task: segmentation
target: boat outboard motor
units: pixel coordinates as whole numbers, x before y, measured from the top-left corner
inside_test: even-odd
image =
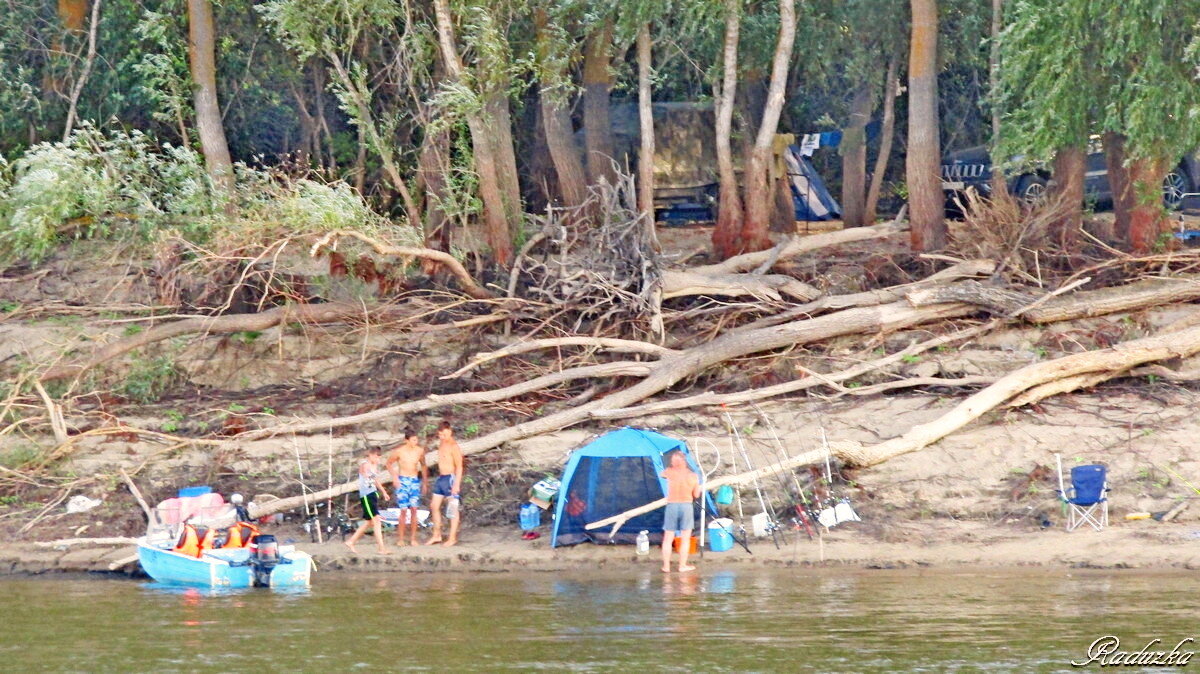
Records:
[[[254,587],[269,587],[271,574],[275,567],[281,563],[281,559],[277,541],[273,535],[259,534],[253,540],[250,546],[250,562]]]

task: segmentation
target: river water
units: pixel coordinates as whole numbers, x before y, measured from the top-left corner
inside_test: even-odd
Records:
[[[317,575],[310,591],[254,590],[213,592],[101,577],[0,579],[0,671],[390,671],[410,669],[434,671],[852,671],[1071,671],[1070,660],[1083,660],[1092,641],[1109,633],[1122,639],[1122,650],[1136,650],[1155,637],[1168,649],[1200,630],[1200,579],[1193,574],[1041,570],[1028,572],[703,569],[697,574],[663,576],[643,566],[597,573],[390,573]]]

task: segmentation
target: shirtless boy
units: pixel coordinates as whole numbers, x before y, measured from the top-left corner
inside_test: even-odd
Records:
[[[380,518],[378,505],[380,495],[386,501],[387,493],[380,479],[379,464],[381,452],[380,447],[371,447],[360,464],[358,472],[358,488],[364,521],[345,544],[352,552],[356,552],[354,545],[363,535],[369,525],[374,527],[374,533],[380,554],[392,554],[386,549],[382,533],[382,523]]]
[[[697,475],[690,469],[684,456],[679,450],[673,450],[667,454],[668,467],[659,475],[667,481],[668,493],[664,516],[662,548],[663,573],[670,573],[670,566],[672,541],[677,534],[681,538],[679,572],[693,571],[695,567],[687,564],[691,533],[694,526],[693,500],[699,497],[701,492]]]
[[[439,440],[438,455],[439,476],[434,486],[430,509],[432,517],[433,533],[427,545],[442,543],[447,547],[457,544],[461,514],[457,513],[451,518],[448,538],[443,543],[442,534],[442,515],[441,508],[444,501],[449,498],[459,498],[463,474],[463,455],[460,447],[453,436],[453,431],[448,421],[443,421],[436,432]]]
[[[418,433],[410,429],[405,436],[405,442],[392,449],[387,456],[386,467],[393,479],[394,492],[396,505],[401,511],[397,531],[397,546],[405,546],[405,515],[409,524],[411,545],[418,545],[417,533],[418,525],[417,511],[421,498],[425,495],[427,487],[428,470],[424,460],[425,450],[418,442]]]

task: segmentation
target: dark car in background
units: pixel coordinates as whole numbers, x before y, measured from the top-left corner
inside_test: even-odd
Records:
[[[955,194],[972,187],[985,197],[991,193],[992,164],[987,147],[979,146],[946,154],[941,163],[942,188],[947,194],[949,203],[953,204]],[[1163,180],[1164,205],[1172,211],[1180,207],[1184,195],[1195,192],[1200,184],[1200,158],[1194,155],[1184,156]],[[1105,155],[1098,137],[1093,137],[1089,144],[1086,161],[1085,196],[1089,201],[1099,204],[1112,204],[1112,192],[1109,182]],[[1010,193],[1026,201],[1035,202],[1044,195],[1050,176],[1050,171],[1039,168],[1007,178],[1007,186]]]

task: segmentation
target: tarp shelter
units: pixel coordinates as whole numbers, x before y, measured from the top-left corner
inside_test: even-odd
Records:
[[[796,220],[817,221],[833,219],[841,215],[840,206],[827,189],[822,179],[799,146],[791,145],[784,153],[784,159],[791,185]]]
[[[596,437],[572,453],[564,470],[556,503],[551,542],[552,547],[586,542],[635,544],[638,533],[643,530],[648,531],[652,543],[661,543],[664,511],[660,508],[627,520],[610,542],[610,527],[587,531],[585,525],[660,499],[666,495],[666,481],[659,477],[665,467],[664,454],[675,449],[683,452],[690,466],[703,480],[703,476],[684,441],[649,430],[625,427]],[[700,521],[697,513],[697,528]]]

